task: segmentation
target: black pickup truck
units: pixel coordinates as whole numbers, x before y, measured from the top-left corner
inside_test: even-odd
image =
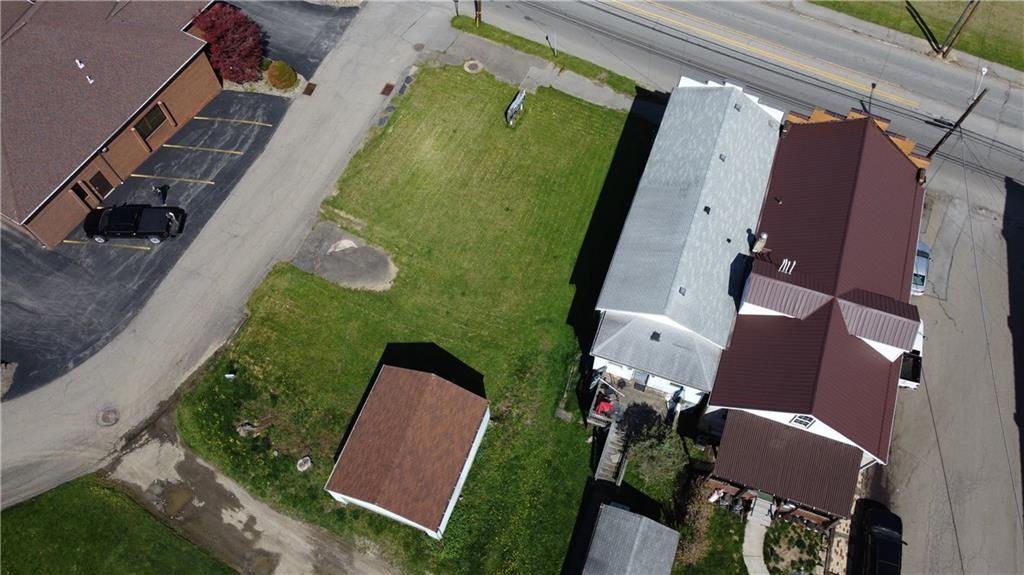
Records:
[[[98,243],[104,243],[109,238],[144,238],[154,244],[159,244],[165,239],[173,237],[184,231],[186,212],[178,207],[154,206],[138,204],[125,204],[120,206],[94,210],[86,218],[83,225],[85,234]]]

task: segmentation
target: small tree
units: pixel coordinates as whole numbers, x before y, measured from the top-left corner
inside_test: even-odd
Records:
[[[257,24],[235,7],[225,4],[215,4],[194,19],[194,24],[202,33],[205,39],[210,45],[210,59],[212,67],[218,72],[223,79],[238,83],[258,80],[261,76],[260,65],[263,57],[262,32]]]

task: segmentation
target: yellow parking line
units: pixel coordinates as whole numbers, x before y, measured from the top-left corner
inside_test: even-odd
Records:
[[[266,127],[272,127],[273,125],[268,123],[257,121],[240,119],[224,118],[216,117],[194,116],[192,119],[210,121],[220,121],[261,126]]]
[[[148,246],[139,246],[123,244],[119,244],[108,242],[101,244],[94,242],[75,240],[69,240],[65,239],[62,243],[80,245],[87,245],[92,244],[129,249],[133,249],[143,251],[149,251],[152,249]]]
[[[721,34],[634,6],[620,0],[605,0],[619,6],[628,11],[655,19],[664,23],[669,23],[688,30],[730,46],[761,56],[765,58],[827,79],[839,84],[845,85],[866,93],[870,91],[870,85],[859,82],[852,81],[823,69],[789,58],[762,49]],[[883,90],[875,90],[875,96],[902,103],[911,107],[917,107],[919,102],[896,95]],[[728,30],[732,33],[750,38],[754,37]],[[663,5],[655,4],[660,7],[667,8]]]
[[[239,155],[245,155],[242,151],[203,147],[168,144],[164,144],[160,147],[166,148],[179,149],[211,152]]]
[[[176,177],[171,177],[133,173],[129,176],[135,178],[154,179],[183,182],[188,183],[193,183],[209,185],[215,185],[215,181],[207,180]]]

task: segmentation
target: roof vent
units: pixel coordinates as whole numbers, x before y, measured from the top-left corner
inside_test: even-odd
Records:
[[[754,253],[759,253],[763,251],[765,247],[767,241],[768,235],[766,232],[762,231],[759,235],[753,246],[751,251]]]
[[[796,264],[796,260],[784,259],[778,270],[780,272],[788,275],[791,274]]]
[[[776,196],[773,197],[775,198],[773,198],[777,205],[782,205],[783,201],[780,197]]]
[[[734,105],[734,109],[737,111],[739,111],[741,110],[741,106],[739,103],[735,103]]]
[[[78,69],[84,69],[85,65],[83,61],[79,59],[75,59],[75,63]]]
[[[724,162],[726,159],[726,155],[724,154],[719,154],[719,159]]]
[[[660,332],[656,332],[656,331],[651,333],[650,337],[651,341],[660,342]]]
[[[710,206],[705,205],[703,209],[704,213],[705,213],[709,215],[711,213],[711,209]]]
[[[678,289],[679,294],[685,296],[686,294],[686,288],[681,286]]]
[[[86,75],[86,79],[89,84],[93,84],[95,81],[93,77],[89,75]]]

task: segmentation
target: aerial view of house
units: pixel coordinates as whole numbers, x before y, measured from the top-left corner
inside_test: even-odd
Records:
[[[490,420],[490,410],[485,399],[435,374],[385,365],[380,370],[353,424],[325,488],[340,503],[357,505],[419,529],[436,539],[441,538],[450,518]]]
[[[221,91],[220,83],[204,51],[206,42],[185,30],[208,2],[78,2],[1,2],[4,77],[18,80],[2,82],[3,161],[2,212],[4,220],[27,232],[44,245],[53,247],[61,241],[148,157]]]
[[[12,575],[44,573],[466,575],[857,575],[1024,573],[1024,375],[1024,2],[796,2],[633,0],[534,2],[330,0],[0,0],[0,572]]]

